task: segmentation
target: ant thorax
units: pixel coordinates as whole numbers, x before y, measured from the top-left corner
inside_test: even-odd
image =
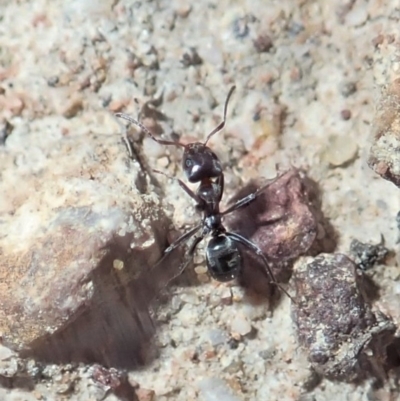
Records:
[[[219,204],[222,197],[222,192],[223,188],[221,185],[221,175],[215,180],[209,179],[203,179],[200,184],[196,192],[197,196],[207,205],[209,209],[213,211],[213,213],[219,213]]]

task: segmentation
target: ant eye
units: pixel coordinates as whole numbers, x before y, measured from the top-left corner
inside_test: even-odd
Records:
[[[191,167],[193,163],[191,159],[186,159],[185,163],[186,167]]]

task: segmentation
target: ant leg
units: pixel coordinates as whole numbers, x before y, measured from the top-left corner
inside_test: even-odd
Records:
[[[153,170],[153,171],[159,174],[161,174],[165,176],[170,179],[175,180],[177,181],[179,185],[191,198],[195,200],[198,205],[200,205],[202,204],[202,200],[186,185],[183,181],[175,177],[170,176],[167,174],[161,171],[154,169]]]
[[[140,122],[135,119],[129,115],[124,113],[115,113],[115,116],[124,119],[137,126],[141,129],[147,134],[156,142],[162,145],[171,145],[185,147],[187,146],[179,142],[165,140],[159,139],[154,136],[149,129],[148,129]]]
[[[231,238],[235,241],[245,246],[249,249],[253,251],[258,256],[261,258],[271,279],[272,279],[271,283],[275,285],[289,297],[293,303],[296,303],[292,297],[276,280],[265,256],[259,247],[254,243],[240,235],[236,233],[227,232],[225,235]]]
[[[190,258],[188,258],[188,253],[186,253],[184,262],[179,266],[178,272],[171,277],[167,278],[163,280],[161,286],[160,283],[155,283],[153,273],[153,269],[160,265],[172,251],[189,240],[201,227],[201,223],[195,227],[182,235],[176,240],[167,248],[165,250],[162,257],[152,267],[149,271],[143,273],[149,276],[147,281],[150,285],[154,285],[154,288],[157,288],[153,296],[155,297],[159,291],[167,286],[171,281],[177,277],[182,274],[185,269],[192,259],[196,244],[190,246]],[[205,236],[203,235],[201,239]]]
[[[121,129],[122,133],[121,136],[122,134],[123,143],[124,141],[126,148],[127,146],[128,154],[130,159],[133,159],[133,152],[131,144],[128,137],[127,132],[126,126],[123,125],[120,121],[121,120],[116,119],[117,124],[118,124]]]
[[[274,183],[277,179],[281,177],[282,176],[278,176],[254,192],[237,201],[237,202],[221,213],[221,215],[225,215],[230,213],[243,207],[247,206],[252,202],[265,190]]]
[[[168,280],[168,283],[176,278],[181,275],[192,260],[196,249],[198,245],[204,238],[204,234],[203,233],[199,236],[194,238],[194,239],[185,257],[184,261],[180,266],[178,271],[173,277]]]
[[[227,107],[231,96],[236,87],[237,86],[232,86],[229,92],[225,102],[224,109],[223,121],[208,135],[204,144],[205,147],[212,136],[218,132],[223,129],[224,126],[226,121]]]
[[[222,202],[221,201],[223,195],[224,187],[224,174],[221,174],[221,175],[217,177],[216,182],[220,189],[220,195],[218,199],[218,202]]]
[[[183,234],[178,238],[168,247],[164,250],[163,255],[160,260],[156,263],[156,265],[160,264],[171,252],[182,244],[189,240],[197,231],[201,228],[202,224],[199,224],[187,232]]]

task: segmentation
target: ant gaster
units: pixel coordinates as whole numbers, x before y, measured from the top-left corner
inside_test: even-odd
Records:
[[[215,280],[222,282],[230,281],[238,277],[242,269],[242,259],[238,244],[242,245],[252,251],[261,259],[270,278],[271,282],[277,285],[291,298],[287,291],[279,285],[276,281],[265,256],[261,250],[256,244],[237,233],[227,231],[222,223],[223,216],[248,205],[258,197],[273,182],[270,182],[252,193],[239,200],[223,212],[220,212],[220,204],[224,189],[224,176],[222,166],[218,157],[207,145],[210,138],[225,127],[227,107],[235,86],[230,89],[225,102],[223,120],[213,131],[209,133],[204,143],[198,142],[186,144],[176,141],[170,141],[157,138],[141,123],[129,115],[122,113],[116,113],[116,116],[127,120],[140,128],[156,142],[162,145],[172,145],[184,148],[182,163],[183,170],[190,183],[200,183],[195,193],[181,180],[175,178],[180,186],[196,203],[196,207],[202,214],[202,219],[200,223],[182,235],[167,248],[158,264],[177,247],[185,243],[197,233],[201,231],[193,240],[189,248],[186,260],[182,265],[176,276],[180,275],[192,259],[197,246],[206,236],[212,235],[206,247],[206,260],[209,273]],[[162,172],[155,170],[153,171],[166,175]]]

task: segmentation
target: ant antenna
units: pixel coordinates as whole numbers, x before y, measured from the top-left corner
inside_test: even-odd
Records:
[[[148,128],[147,128],[140,122],[129,115],[124,113],[116,113],[115,116],[118,117],[122,118],[137,126],[143,131],[147,134],[156,142],[162,145],[171,145],[185,147],[187,146],[177,141],[170,141],[156,138],[150,131]]]
[[[224,107],[224,112],[223,121],[209,134],[208,135],[204,144],[205,147],[212,136],[218,132],[223,129],[226,121],[227,108],[230,98],[232,94],[236,88],[236,86],[232,86],[227,96]]]

